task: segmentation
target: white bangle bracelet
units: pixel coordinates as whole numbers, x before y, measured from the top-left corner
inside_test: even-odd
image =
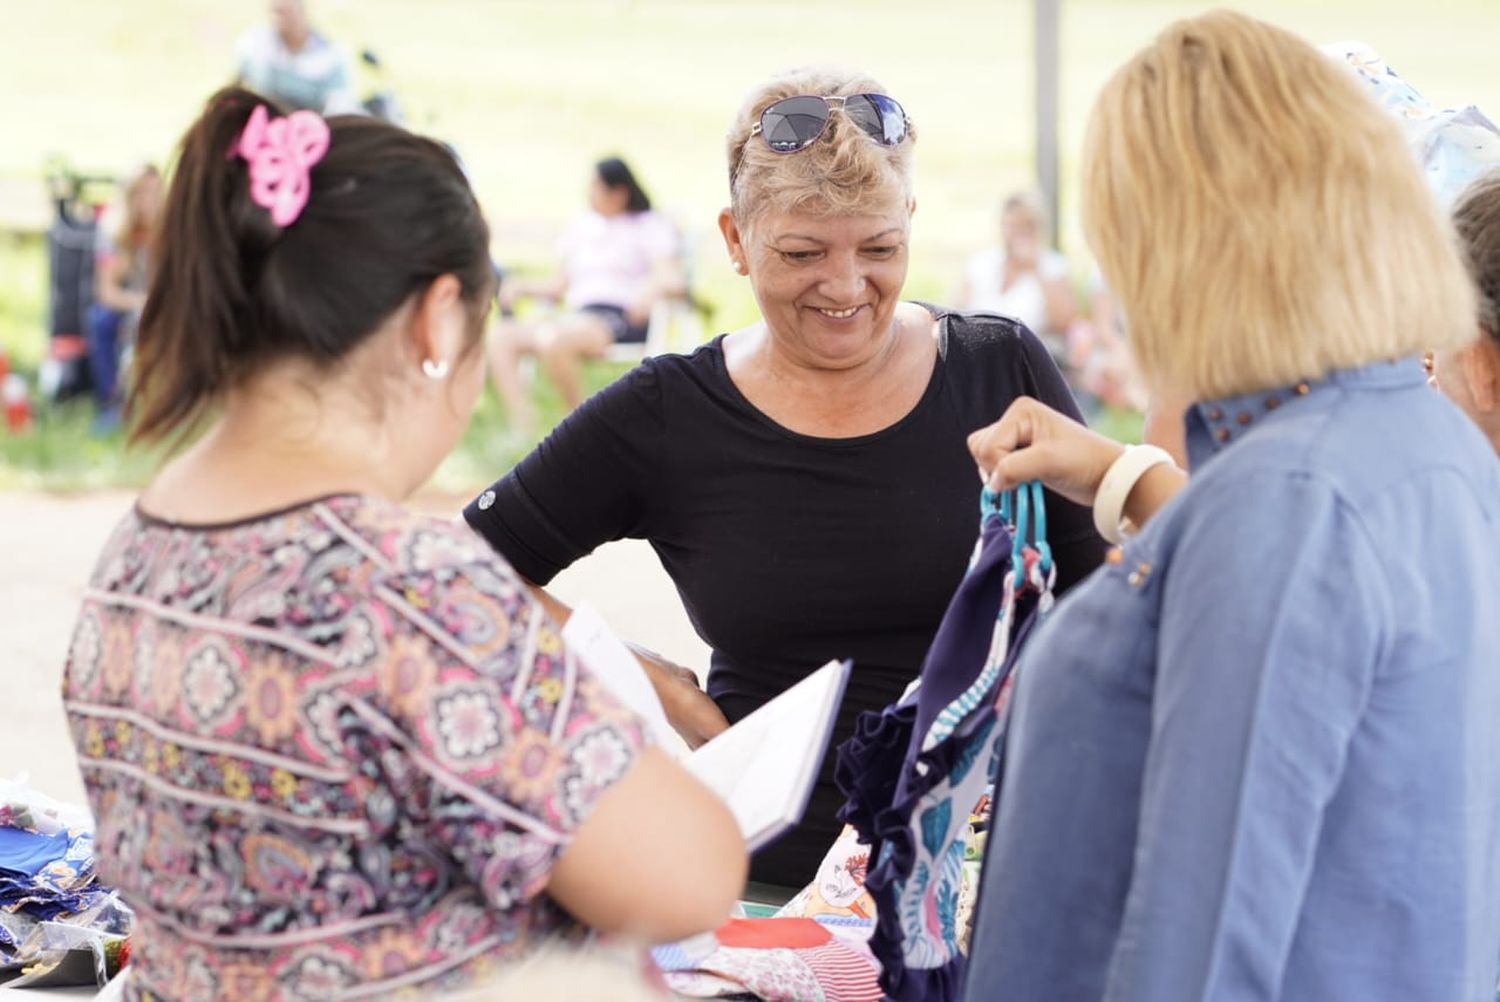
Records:
[[[1163,449],[1152,445],[1136,445],[1128,447],[1111,465],[1100,482],[1093,506],[1093,518],[1096,531],[1111,544],[1119,544],[1123,537],[1122,527],[1124,507],[1133,487],[1150,468],[1163,463],[1175,465],[1172,456]]]

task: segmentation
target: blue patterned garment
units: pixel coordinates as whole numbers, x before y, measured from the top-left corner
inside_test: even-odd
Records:
[[[111,892],[95,884],[93,834],[86,829],[69,829],[49,836],[0,825],[0,909],[12,913],[21,912],[38,920],[50,920],[87,911]]]
[[[1368,88],[1373,99],[1396,120],[1433,193],[1445,209],[1450,209],[1467,188],[1486,173],[1500,168],[1500,129],[1476,107],[1438,109],[1388,66],[1376,51],[1361,43],[1350,42],[1324,46],[1323,51],[1348,67]]]
[[[865,885],[876,905],[876,926],[868,946],[882,963],[881,986],[889,998],[903,1002],[939,1002],[955,998],[962,982],[965,959],[959,945],[957,922],[970,811],[992,785],[1004,727],[1001,705],[1017,647],[1039,609],[1050,605],[1054,569],[1044,543],[1021,549],[1027,526],[1011,527],[1000,508],[986,511],[974,562],[950,605],[925,660],[918,689],[896,705],[861,716],[854,736],[839,748],[836,779],[848,799],[841,815],[871,847],[872,864]],[[1038,507],[1039,537],[1044,534]]]

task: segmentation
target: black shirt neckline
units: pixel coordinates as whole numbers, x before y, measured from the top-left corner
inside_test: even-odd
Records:
[[[708,344],[715,373],[723,379],[731,396],[761,425],[792,441],[816,447],[840,449],[865,445],[896,434],[917,419],[936,397],[941,386],[948,333],[948,313],[919,302],[939,325],[937,351],[927,385],[918,401],[909,411],[885,427],[863,435],[847,437],[826,437],[809,435],[792,430],[773,419],[748,399],[735,382],[728,370],[723,343],[728,334],[720,334]]]

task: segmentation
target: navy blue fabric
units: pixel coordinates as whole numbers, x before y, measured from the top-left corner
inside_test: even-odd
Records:
[[[918,868],[915,830],[929,819],[913,818],[923,797],[979,766],[994,777],[1000,747],[995,704],[1037,607],[1037,594],[1028,588],[1018,597],[1007,658],[975,709],[952,734],[923,754],[923,739],[939,713],[978,679],[989,658],[1007,577],[1012,573],[1013,531],[996,514],[983,521],[979,556],[952,598],[923,664],[920,687],[914,697],[858,719],[855,734],[838,749],[835,779],[847,799],[840,816],[872,847],[865,886],[876,903],[876,928],[868,945],[882,965],[881,987],[895,1002],[945,1002],[956,998],[963,982],[965,959],[957,950],[944,965],[908,968],[903,947],[905,935],[899,899],[908,880],[935,881],[936,875]],[[963,810],[965,818],[973,805],[940,805],[936,811]]]
[[[952,598],[923,664],[912,740],[906,756],[903,777],[908,776],[920,750],[921,741],[940,712],[974,682],[986,662],[991,645],[996,616],[1002,602],[1005,582],[1013,569],[1012,556],[1014,541],[1011,530],[997,515],[983,520],[979,556]],[[898,797],[911,791],[898,785]]]

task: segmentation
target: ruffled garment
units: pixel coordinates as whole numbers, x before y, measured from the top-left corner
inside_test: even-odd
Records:
[[[1015,657],[1039,607],[1050,603],[1050,583],[1035,549],[1024,550],[1022,588],[1014,588],[1014,535],[1001,516],[984,519],[976,559],[949,606],[925,660],[918,690],[896,705],[860,716],[854,735],[838,748],[835,779],[847,799],[840,816],[870,845],[871,865],[864,885],[876,904],[876,925],[868,946],[882,964],[880,983],[889,998],[902,1002],[956,999],[962,986],[965,962],[959,918],[971,808],[983,800],[998,769],[1004,734],[1003,706]]]

